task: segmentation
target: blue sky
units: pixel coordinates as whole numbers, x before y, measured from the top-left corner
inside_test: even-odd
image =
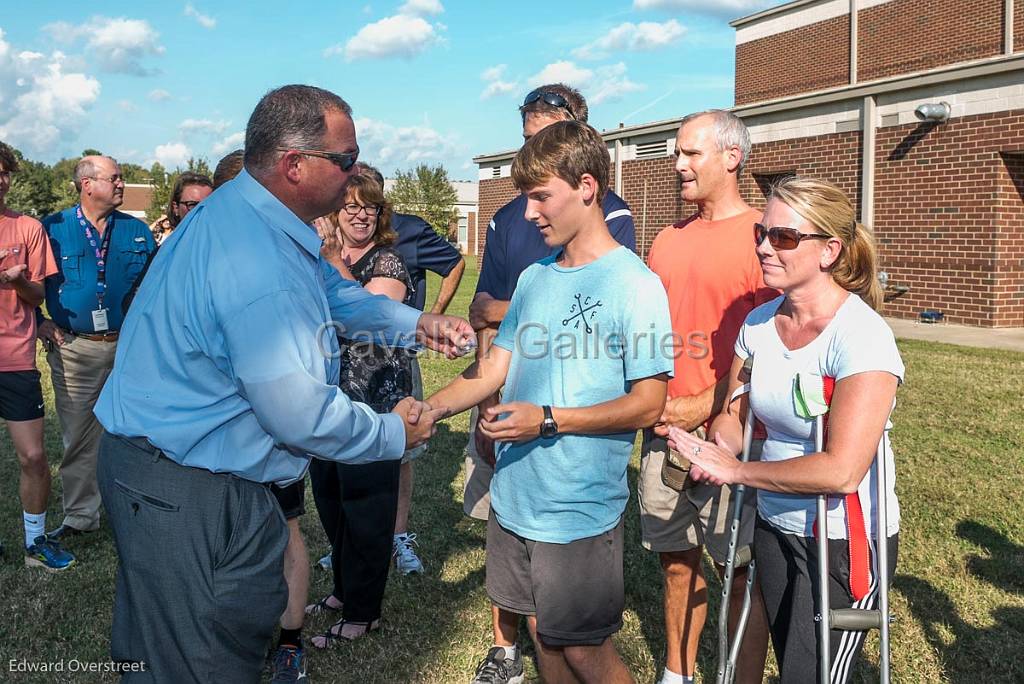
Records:
[[[215,162],[224,153],[240,146],[246,119],[260,96],[274,86],[298,81],[335,90],[353,105],[362,157],[389,174],[420,162],[444,163],[454,179],[476,179],[472,156],[517,147],[521,141],[516,108],[524,94],[540,81],[565,80],[582,89],[591,107],[590,123],[601,129],[668,118],[708,107],[733,105],[734,33],[727,21],[781,3],[777,0],[644,0],[476,2],[468,0],[402,0],[346,2],[315,0],[220,2],[140,1],[123,5],[81,5],[55,0],[6,3],[0,23],[0,137],[35,159],[50,162],[92,146],[125,161],[148,164],[157,159],[171,168],[193,154]]]

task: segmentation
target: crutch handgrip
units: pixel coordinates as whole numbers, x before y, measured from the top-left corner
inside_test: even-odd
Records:
[[[834,609],[830,611],[830,621],[832,629],[848,631],[867,631],[873,629],[881,629],[882,619],[882,614],[880,610],[850,609]]]
[[[752,557],[752,550],[750,544],[736,550],[734,564],[735,567],[746,567],[751,563]]]

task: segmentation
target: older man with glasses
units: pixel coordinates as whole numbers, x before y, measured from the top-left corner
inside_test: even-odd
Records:
[[[123,203],[124,181],[117,161],[107,156],[86,156],[76,165],[73,178],[81,200],[75,205],[42,220],[59,271],[45,280],[45,300],[49,319],[40,319],[39,334],[47,348],[57,413],[62,430],[64,453],[60,472],[63,488],[64,521],[50,536],[59,539],[99,529],[101,501],[96,479],[96,464],[101,428],[92,410],[113,365],[119,332],[123,319],[123,301],[136,283],[156,245],[150,229],[141,221],[116,209]]]

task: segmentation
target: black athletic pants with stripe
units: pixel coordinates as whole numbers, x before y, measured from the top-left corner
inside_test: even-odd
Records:
[[[753,551],[757,564],[757,573],[767,613],[772,642],[780,672],[780,684],[800,684],[818,681],[819,660],[815,617],[818,592],[817,544],[814,538],[783,533],[758,516],[754,533]],[[849,586],[849,553],[847,540],[829,540],[830,608],[875,608],[877,604],[877,582],[872,571],[868,595],[855,604]],[[847,683],[863,646],[865,632],[850,632],[832,629],[830,638],[831,662],[830,683],[841,684]],[[897,565],[898,534],[888,539],[888,559],[890,584]],[[875,567],[873,557],[869,567]]]

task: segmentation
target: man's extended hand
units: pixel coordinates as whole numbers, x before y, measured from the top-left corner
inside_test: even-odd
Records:
[[[62,346],[66,340],[63,332],[52,320],[46,319],[39,324],[37,331],[37,336],[49,350],[56,346]]]
[[[480,330],[487,327],[498,327],[507,313],[509,302],[495,299],[482,292],[473,299],[468,314],[470,324],[474,330]]]
[[[653,430],[662,437],[667,436],[669,425],[677,427],[688,432],[695,429],[707,421],[706,410],[702,402],[696,401],[694,397],[676,397],[667,401],[661,417]]]
[[[494,441],[511,442],[521,442],[533,440],[540,436],[540,426],[544,419],[543,409],[539,406],[525,402],[514,402],[505,404],[499,404],[489,408],[481,414],[478,428],[485,436]],[[499,420],[500,414],[506,414],[504,418]]]
[[[447,408],[432,409],[426,402],[418,401],[411,397],[405,397],[391,411],[402,417],[405,426],[406,444],[406,451],[426,443],[436,432],[436,421],[444,418],[447,413]]]
[[[417,326],[417,340],[434,350],[443,353],[447,358],[452,359],[463,356],[476,348],[476,337],[472,328],[466,320],[452,316],[425,313],[420,316]]]
[[[4,270],[0,270],[0,284],[14,283],[25,279],[25,273],[27,272],[28,268],[26,264],[18,264],[10,268]]]

